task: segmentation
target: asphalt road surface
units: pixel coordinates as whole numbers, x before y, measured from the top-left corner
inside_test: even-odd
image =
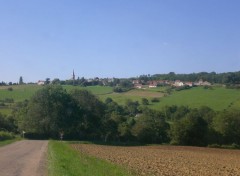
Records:
[[[5,147],[0,147],[0,176],[45,176],[46,174],[46,153],[47,149],[48,141],[32,140],[22,140],[9,145],[3,146]]]

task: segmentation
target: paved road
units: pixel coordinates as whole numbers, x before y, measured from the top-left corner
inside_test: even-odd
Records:
[[[46,170],[45,166],[46,162],[46,153],[47,149],[48,141],[44,141],[24,140],[2,147],[0,147],[0,175],[3,176],[42,176],[46,175]]]

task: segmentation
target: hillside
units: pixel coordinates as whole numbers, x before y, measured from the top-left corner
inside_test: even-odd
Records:
[[[166,94],[166,88],[162,87],[149,89],[134,89],[127,92],[121,93],[115,93],[112,91],[112,87],[104,86],[91,86],[87,87],[71,86],[67,85],[62,87],[68,91],[68,92],[75,88],[80,89],[86,89],[99,97],[103,101],[109,97],[121,105],[125,104],[126,100],[130,99],[134,101],[139,101],[140,104],[142,98],[147,98],[150,103],[147,107],[154,109],[160,109],[166,106],[175,105],[182,105],[192,107],[208,106],[215,110],[221,110],[225,109],[229,107],[234,107],[236,108],[240,106],[240,90],[234,89],[227,89],[223,87],[213,87],[213,89],[205,89],[202,87],[197,87],[187,90],[178,91],[174,91],[169,95]],[[9,86],[4,86],[0,87],[0,99],[2,103],[7,99],[12,99],[16,102],[19,102],[29,98],[38,90],[42,88],[41,86],[33,85],[20,85],[16,86],[10,86],[14,89],[11,91],[8,90]],[[7,107],[12,105],[12,103],[5,102],[4,104],[7,106],[0,106],[0,112],[8,115],[11,111],[11,109]],[[160,102],[153,103],[150,101],[154,98],[159,98]]]

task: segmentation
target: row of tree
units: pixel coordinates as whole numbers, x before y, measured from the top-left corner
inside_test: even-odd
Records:
[[[146,82],[148,81],[155,80],[165,80],[176,81],[174,80],[189,81],[194,82],[199,80],[201,79],[212,83],[227,84],[231,85],[232,84],[240,84],[240,71],[236,72],[231,72],[223,73],[209,72],[211,73],[205,72],[196,73],[184,74],[176,74],[173,72],[171,72],[167,74],[156,74],[151,76],[149,75],[141,75],[138,80],[142,80]]]
[[[35,95],[28,101],[17,103],[13,112],[12,116],[7,118],[0,114],[0,128],[10,131],[25,131],[27,137],[44,138],[59,138],[59,134],[64,134],[64,139],[91,140],[131,142],[152,143],[169,143],[181,145],[188,145],[205,146],[211,144],[230,144],[234,143],[240,145],[240,110],[231,109],[220,112],[216,112],[208,107],[202,107],[197,109],[193,109],[183,106],[167,106],[161,110],[157,111],[149,109],[145,106],[146,100],[140,102],[128,100],[124,106],[119,105],[110,98],[107,98],[105,102],[100,101],[97,97],[85,90],[73,90],[69,93],[60,86],[54,85],[48,85],[37,91]]]

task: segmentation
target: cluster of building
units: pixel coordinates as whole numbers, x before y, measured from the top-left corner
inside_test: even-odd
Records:
[[[180,80],[171,81],[167,80],[162,80],[148,81],[145,85],[144,83],[143,85],[141,80],[133,80],[132,82],[135,88],[141,89],[144,88],[155,88],[159,86],[159,85],[166,86],[180,87],[187,86],[191,87],[196,86],[211,86],[211,83],[206,81],[204,81],[201,79],[197,82],[184,82]]]

